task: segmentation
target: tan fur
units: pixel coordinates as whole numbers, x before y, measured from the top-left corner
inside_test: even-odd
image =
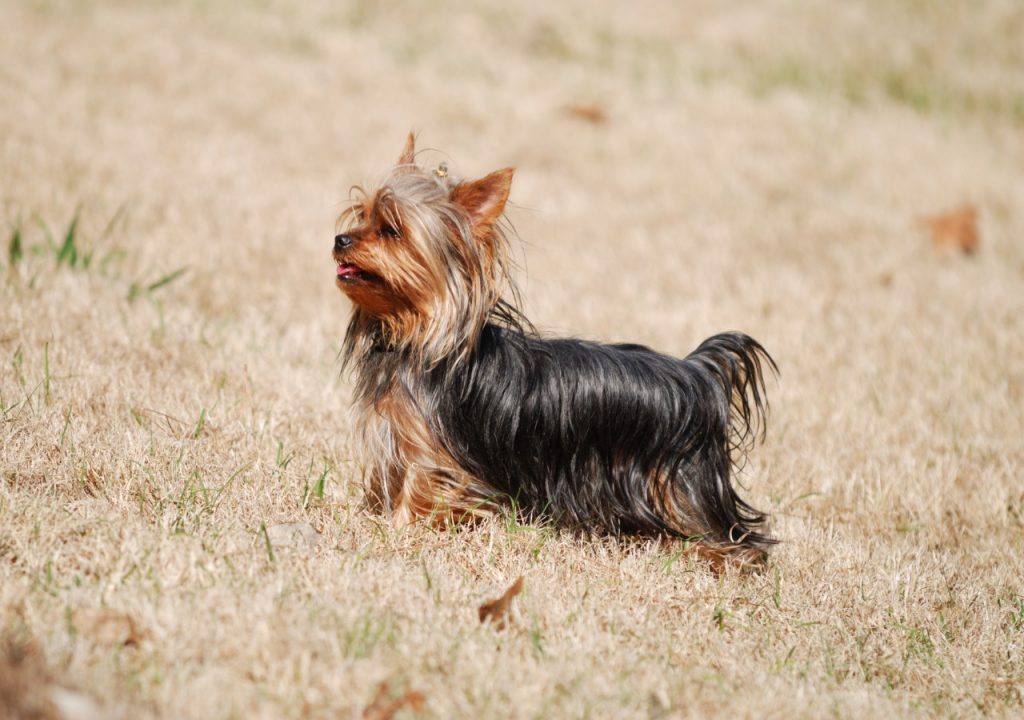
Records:
[[[355,187],[352,205],[339,216],[338,226],[355,240],[353,247],[336,259],[354,264],[380,278],[380,282],[340,285],[360,312],[382,323],[387,345],[415,349],[429,367],[444,357],[460,357],[470,352],[488,314],[506,290],[515,292],[509,271],[509,245],[498,225],[511,183],[512,169],[501,170],[475,182],[455,182],[449,177],[404,164],[396,166],[374,194]],[[386,235],[388,226],[401,232],[401,243]],[[412,149],[407,146],[399,160],[411,157]],[[448,236],[448,243],[435,243],[435,237]]]
[[[362,404],[358,409],[357,424],[362,441],[368,496],[375,506],[390,511],[393,523],[400,528],[425,517],[438,526],[492,514],[498,507],[486,494],[481,483],[460,469],[452,457],[442,448],[438,447],[426,424],[409,402],[392,390],[377,404]]]
[[[498,224],[508,197],[513,170],[503,169],[476,181],[461,182],[449,175],[446,168],[431,172],[415,166],[415,137],[410,133],[397,164],[376,191],[354,188],[352,203],[338,218],[338,228],[352,239],[350,248],[335,252],[336,261],[360,268],[359,281],[339,279],[339,286],[355,304],[351,334],[356,356],[372,352],[378,342],[391,349],[412,352],[426,368],[434,367],[442,358],[463,357],[471,351],[482,327],[505,290],[515,291],[509,273],[509,245]],[[433,436],[417,405],[416,387],[389,387],[357,399],[359,427],[370,502],[390,511],[395,524],[401,526],[425,517],[441,524],[492,513],[497,507],[481,482],[464,472]]]

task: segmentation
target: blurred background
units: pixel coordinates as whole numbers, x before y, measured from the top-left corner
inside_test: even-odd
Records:
[[[986,237],[981,260],[1011,253],[1009,233],[1020,228],[1021,131],[1024,126],[1024,13],[1016,2],[864,2],[821,5],[790,0],[730,3],[560,4],[335,2],[38,2],[5,3],[5,36],[10,59],[3,72],[3,212],[10,226],[36,213],[64,226],[80,204],[82,228],[103,227],[120,207],[127,230],[117,243],[138,247],[154,265],[189,266],[197,293],[215,309],[237,303],[229,288],[244,281],[247,303],[297,303],[288,313],[334,312],[324,248],[350,184],[375,180],[395,158],[407,130],[419,132],[425,162],[445,160],[467,177],[509,164],[518,167],[511,218],[527,246],[526,301],[544,323],[588,334],[678,338],[677,353],[693,343],[698,324],[750,324],[759,313],[800,305],[804,315],[845,291],[862,297],[879,275],[896,276],[930,257],[915,218],[977,204]],[[276,269],[276,278],[252,276],[264,262]]]

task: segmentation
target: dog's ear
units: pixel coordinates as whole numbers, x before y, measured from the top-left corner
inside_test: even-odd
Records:
[[[494,224],[501,216],[509,196],[514,168],[506,168],[494,172],[479,180],[464,182],[456,186],[452,192],[451,200],[466,210],[470,218],[474,233],[479,237],[486,235]]]
[[[397,162],[398,166],[407,165],[414,165],[415,147],[415,136],[413,132],[410,132],[408,136],[402,153]]]

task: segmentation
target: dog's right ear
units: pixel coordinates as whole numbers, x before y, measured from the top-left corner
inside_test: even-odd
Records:
[[[514,172],[513,168],[506,168],[494,172],[479,180],[460,183],[452,190],[451,200],[462,207],[467,213],[475,236],[482,241],[487,240],[491,235],[491,230],[502,214],[509,196],[512,178]]]
[[[413,132],[410,132],[408,136],[402,153],[397,162],[397,165],[401,166],[406,165],[414,165],[415,147],[415,136]]]

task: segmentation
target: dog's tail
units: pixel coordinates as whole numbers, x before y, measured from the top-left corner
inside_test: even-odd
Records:
[[[704,541],[720,547],[726,552],[755,558],[776,541],[762,532],[767,516],[741,499],[733,487],[732,474],[744,466],[747,454],[756,441],[765,439],[768,404],[765,389],[765,371],[777,374],[777,366],[761,344],[743,333],[730,332],[711,336],[683,361],[691,395],[696,401],[692,406],[689,425],[690,453],[701,460],[686,467],[685,495],[693,516],[703,525]]]

